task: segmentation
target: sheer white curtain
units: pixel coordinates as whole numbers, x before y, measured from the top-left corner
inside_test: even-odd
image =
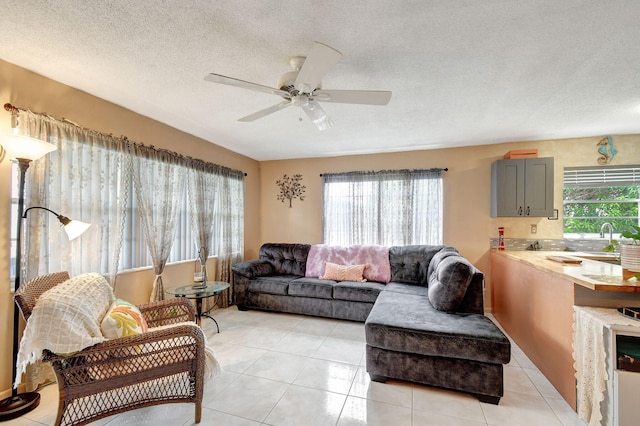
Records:
[[[130,157],[124,141],[39,114],[21,110],[18,123],[20,133],[44,140],[56,145],[58,149],[45,157],[32,163],[28,171],[25,207],[40,206],[48,208],[59,214],[93,225],[79,238],[69,242],[58,221],[53,214],[37,209],[29,211],[25,224],[25,256],[27,268],[26,280],[53,271],[67,270],[73,276],[88,272],[100,272],[114,285],[122,242],[131,167]]]
[[[233,287],[231,266],[243,259],[244,245],[244,173],[209,163],[204,163],[197,160],[192,160],[187,162],[188,189],[194,240],[205,256],[215,254],[217,259],[216,280],[230,283],[230,289],[221,294],[218,303],[218,307],[225,307],[232,304]]]
[[[17,124],[20,133],[53,143],[58,149],[39,160],[32,162],[27,172],[25,195],[25,208],[36,206],[45,207],[59,214],[91,224],[90,228],[79,238],[69,242],[56,217],[47,211],[36,209],[30,210],[23,226],[24,251],[23,264],[16,267],[24,267],[23,281],[54,271],[69,271],[71,276],[89,272],[98,272],[104,275],[114,287],[122,241],[131,168],[130,158],[123,141],[44,116],[21,110]],[[35,389],[42,383],[56,379],[48,364],[38,362],[29,366],[25,378],[26,387],[30,391]]]
[[[217,280],[230,283],[230,288],[221,295],[218,306],[225,307],[233,304],[233,275],[231,269],[232,265],[243,260],[244,246],[244,174],[235,170],[227,169],[221,169],[219,172],[221,177],[218,196],[215,230],[214,234],[217,239],[217,261],[216,276]]]
[[[396,245],[423,244],[443,244],[442,225],[443,206],[442,169],[421,169],[372,172],[354,172],[330,174],[323,174],[323,241],[328,244],[343,245],[363,244]]]
[[[162,274],[173,245],[178,215],[181,205],[177,200],[181,199],[185,189],[185,169],[182,164],[184,159],[169,152],[139,145],[132,145],[133,180],[138,204],[138,213],[143,226],[145,240],[154,264],[154,271],[156,275],[153,284],[150,301],[164,300],[164,288],[162,280]]]
[[[205,262],[213,251],[212,243],[214,227],[214,220],[217,213],[221,178],[214,170],[218,168],[211,164],[192,160],[190,166],[186,171],[187,177],[188,199],[189,204],[193,239],[198,249],[201,264]]]

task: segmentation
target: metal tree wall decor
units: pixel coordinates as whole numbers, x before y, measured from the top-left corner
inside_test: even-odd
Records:
[[[302,179],[302,175],[296,174],[291,177],[285,174],[282,178],[276,181],[276,185],[278,185],[280,189],[280,193],[277,195],[277,199],[284,203],[286,199],[289,200],[289,207],[292,208],[292,199],[299,198],[302,202],[304,199],[304,194],[307,187],[300,183]]]

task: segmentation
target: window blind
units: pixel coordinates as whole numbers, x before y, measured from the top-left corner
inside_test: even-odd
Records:
[[[619,186],[640,185],[640,165],[628,165],[624,166],[610,166],[588,167],[569,167],[564,169],[564,187],[586,187],[609,186]]]

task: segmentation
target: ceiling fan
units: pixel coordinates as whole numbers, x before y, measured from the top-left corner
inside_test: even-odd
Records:
[[[281,75],[276,88],[266,86],[212,73],[205,77],[206,81],[228,85],[281,96],[285,101],[239,119],[242,122],[250,122],[293,105],[301,108],[320,131],[331,127],[333,123],[318,102],[327,102],[372,105],[385,105],[389,102],[392,93],[388,91],[348,90],[322,90],[321,85],[321,78],[343,57],[340,52],[322,43],[315,42],[307,57],[299,56],[290,57],[289,63],[294,70]]]

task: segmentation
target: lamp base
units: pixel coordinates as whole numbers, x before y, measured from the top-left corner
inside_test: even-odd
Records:
[[[16,418],[36,408],[40,402],[40,394],[36,392],[26,392],[3,399],[0,403],[0,422]]]

